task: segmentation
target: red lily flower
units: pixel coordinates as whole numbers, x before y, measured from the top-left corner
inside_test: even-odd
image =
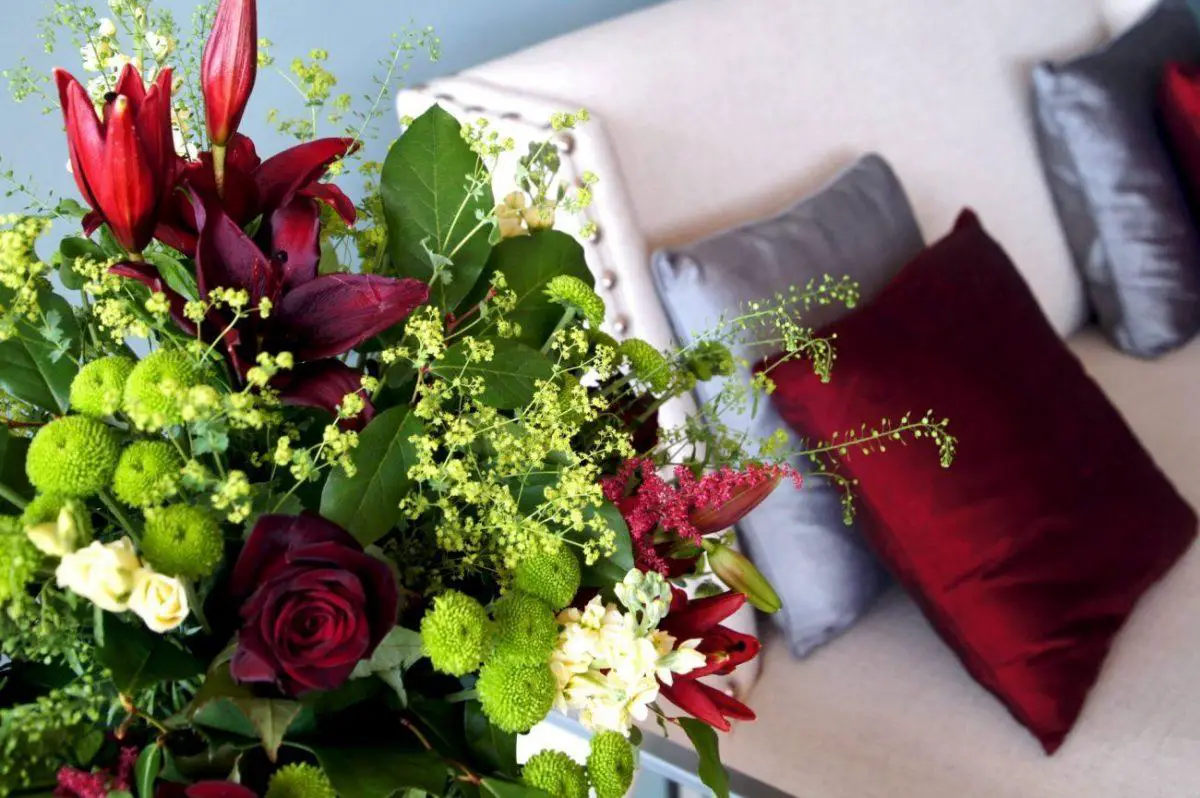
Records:
[[[261,160],[252,141],[246,136],[235,134],[230,140],[225,160],[223,192],[218,191],[212,152],[201,153],[200,159],[182,164],[182,182],[196,194],[204,205],[218,204],[239,226],[244,227],[257,218],[263,217],[262,240],[269,243],[280,220],[276,218],[279,212],[293,205],[296,199],[318,200],[329,205],[351,226],[356,220],[356,210],[352,201],[336,186],[320,182],[334,162],[351,154],[359,145],[351,138],[333,138],[311,141],[289,149],[265,161]],[[187,255],[194,255],[199,227],[195,210],[196,205],[181,194],[177,194],[157,232],[160,241]],[[307,215],[302,224],[316,224],[319,208],[315,203],[301,203],[301,207]],[[296,222],[297,208],[292,208],[292,222]]]
[[[729,675],[740,665],[758,656],[762,644],[752,636],[737,632],[719,624],[745,605],[745,595],[732,592],[697,600],[689,600],[683,591],[674,588],[671,612],[659,627],[680,641],[701,640],[696,649],[707,656],[706,666],[687,674],[675,676],[670,684],[660,681],[660,693],[682,710],[719,730],[728,732],[731,728],[729,718],[750,721],[756,719],[755,713],[741,702],[698,680],[708,675]]]
[[[62,69],[54,71],[66,124],[72,170],[82,196],[94,211],[83,220],[88,235],[106,222],[116,238],[129,253],[141,253],[152,240],[160,213],[176,182],[176,165],[171,120],[171,69],[162,69],[149,91],[145,88],[140,72],[132,65],[126,65],[120,74],[114,92],[107,96],[101,119],[80,81]]]
[[[258,62],[257,10],[255,0],[222,0],[216,14],[212,32],[204,50],[201,68],[201,76],[209,134],[214,147],[225,147],[237,131],[256,81]]]
[[[701,536],[722,532],[734,526],[770,496],[783,480],[784,473],[774,473],[766,469],[756,472],[747,472],[754,474],[750,481],[739,484],[731,490],[728,496],[714,504],[697,507],[689,514],[689,521]]]
[[[185,299],[167,288],[153,267],[135,263],[119,264],[112,272],[138,281],[168,296],[174,318],[186,332],[210,340],[232,325],[222,342],[234,369],[242,377],[254,365],[260,352],[293,354],[297,367],[281,375],[273,385],[287,404],[335,410],[345,395],[359,390],[362,374],[331,358],[344,354],[371,337],[403,321],[414,309],[428,300],[429,286],[417,280],[353,274],[318,275],[319,227],[314,201],[300,197],[277,213],[271,257],[266,256],[214,200],[206,204],[197,198],[195,212],[199,227],[196,257],[198,289],[203,300],[214,288],[230,288],[248,291],[251,310],[269,302],[271,310],[265,319],[254,311],[236,322],[223,310],[212,310],[200,328],[181,316]],[[368,422],[373,412],[368,403],[368,410],[357,420],[361,426]]]

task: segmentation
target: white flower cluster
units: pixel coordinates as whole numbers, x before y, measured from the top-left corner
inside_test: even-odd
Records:
[[[670,588],[660,575],[632,570],[616,590],[626,611],[616,604],[605,605],[600,597],[595,598],[581,611],[570,607],[557,617],[562,630],[550,664],[558,683],[556,707],[561,710],[577,710],[580,720],[587,728],[598,731],[614,731],[627,735],[634,722],[647,719],[651,705],[659,696],[659,680],[670,685],[675,674],[684,675],[703,666],[707,658],[696,650],[698,639],[679,643],[670,634],[656,628],[670,607]]]
[[[188,618],[190,611],[186,587],[179,579],[161,574],[146,566],[137,555],[133,542],[128,537],[106,544],[96,541],[78,549],[82,536],[72,511],[64,507],[57,522],[28,527],[26,533],[37,548],[47,555],[61,558],[56,574],[58,585],[86,599],[101,609],[113,613],[132,611],[153,631],[161,634],[177,628]]]

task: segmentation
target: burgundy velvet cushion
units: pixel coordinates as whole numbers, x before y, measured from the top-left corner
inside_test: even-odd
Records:
[[[1163,80],[1161,103],[1163,122],[1184,181],[1188,185],[1195,207],[1200,208],[1200,67],[1177,64],[1169,64]]]
[[[837,433],[932,408],[959,439],[959,458],[945,471],[930,440],[888,444],[884,453],[850,452],[844,470],[858,481],[864,534],[978,682],[995,694],[1052,754],[1061,745],[1078,716],[1115,637],[1141,595],[1172,566],[1196,536],[1197,517],[1155,465],[1116,410],[1059,339],[1010,260],[969,211],[960,216],[953,233],[912,261],[875,301],[827,329],[837,334],[838,355],[831,384],[822,385],[804,361],[775,366],[775,402],[787,422],[809,439],[830,439]]]

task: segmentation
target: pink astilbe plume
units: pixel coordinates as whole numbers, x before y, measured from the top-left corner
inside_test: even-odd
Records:
[[[605,478],[602,483],[606,498],[617,506],[629,528],[639,568],[669,574],[672,567],[656,545],[655,532],[660,529],[676,538],[700,545],[702,537],[731,527],[763,501],[785,479],[791,479],[798,489],[802,483],[801,473],[789,465],[753,464],[737,471],[728,465],[697,478],[689,468],[677,465],[674,470],[675,484],[668,483],[659,473],[651,458],[635,458],[625,462],[614,476]]]
[[[59,798],[106,798],[111,792],[130,792],[133,782],[133,773],[139,754],[138,748],[126,747],[121,749],[115,775],[108,770],[88,771],[67,767],[61,768],[57,775],[57,786],[53,794]]]

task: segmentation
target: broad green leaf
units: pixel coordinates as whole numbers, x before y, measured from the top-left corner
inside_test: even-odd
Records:
[[[471,292],[487,262],[490,252],[486,227],[477,230],[478,216],[491,212],[493,199],[490,180],[480,159],[461,136],[462,124],[452,115],[437,105],[418,118],[392,147],[385,162],[381,178],[381,188],[394,272],[429,282],[434,274],[434,262],[449,259],[453,264],[446,269],[451,282],[432,285],[432,299],[441,309],[452,310]],[[470,189],[473,180],[483,180],[473,193]]]
[[[715,798],[729,798],[730,794],[729,776],[720,759],[718,735],[714,729],[701,721],[691,718],[681,718],[679,722],[691,741],[699,758],[699,775],[704,784],[713,791]]]
[[[520,783],[509,782],[492,778],[485,778],[482,783],[489,794],[498,798],[552,798],[549,794],[539,789]]]
[[[154,798],[154,785],[162,769],[163,761],[163,749],[157,744],[151,744],[144,749],[138,759],[134,769],[135,785],[139,798]]]
[[[447,765],[432,751],[401,751],[392,746],[382,745],[377,747],[357,746],[349,748],[313,747],[313,752],[341,798],[388,798],[398,791],[405,789],[419,789],[436,796],[444,796],[450,773]]]
[[[208,701],[193,714],[192,720],[198,726],[219,731],[242,738],[253,739],[258,737],[258,732],[254,725],[242,710],[234,703],[232,698],[223,697]]]
[[[86,282],[81,275],[74,271],[74,265],[79,258],[84,258],[103,263],[109,259],[101,247],[87,238],[79,237],[69,237],[62,240],[59,251],[62,259],[60,271],[60,277],[65,287],[72,290],[80,290]]]
[[[56,414],[65,413],[69,406],[69,388],[78,370],[76,360],[80,353],[80,331],[72,309],[65,299],[46,290],[39,296],[39,304],[43,311],[43,319],[37,323],[22,322],[17,326],[18,334],[9,340],[0,343],[0,389],[22,401]]]
[[[279,749],[288,730],[300,715],[304,708],[300,702],[271,698],[252,697],[229,699],[243,713],[253,726],[257,733],[269,758],[273,762],[277,760]]]
[[[562,305],[551,302],[545,294],[546,284],[557,275],[575,276],[591,286],[594,281],[586,263],[583,248],[572,236],[558,231],[548,231],[504,240],[493,251],[483,276],[472,295],[472,301],[483,299],[492,274],[499,272],[506,276],[508,288],[517,295],[516,307],[505,314],[505,318],[520,324],[522,333],[516,340],[540,349],[557,326],[566,310]]]
[[[525,407],[534,398],[537,382],[553,379],[554,369],[550,361],[538,351],[516,341],[501,339],[494,341],[495,351],[491,360],[486,362],[469,362],[468,351],[464,344],[453,345],[446,352],[443,359],[433,367],[433,372],[446,380],[460,376],[483,377],[484,388],[477,398],[482,403],[501,410],[513,410]]]
[[[10,513],[21,509],[3,499],[4,495],[10,493],[17,498],[26,501],[32,498],[34,492],[27,479],[25,466],[26,456],[29,446],[29,439],[11,436],[6,429],[0,428],[0,488],[4,488],[0,495],[0,513]]]
[[[410,438],[423,432],[421,421],[410,413],[408,407],[395,407],[377,416],[361,434],[354,458],[357,469],[355,476],[348,478],[342,470],[335,470],[326,483],[321,500],[321,515],[347,529],[364,546],[374,543],[386,535],[401,519],[400,502],[408,492],[411,484],[407,474],[416,457]]]
[[[103,631],[103,643],[96,652],[100,661],[109,671],[114,685],[123,695],[134,695],[143,690],[164,682],[195,678],[206,672],[203,663],[168,637],[153,632],[140,624],[126,623],[109,614],[104,614]]]
[[[406,670],[422,658],[422,642],[419,632],[397,626],[381,642],[370,659],[359,662],[350,678],[365,678],[372,675],[397,670]]]
[[[158,269],[160,275],[171,289],[188,299],[196,299],[198,295],[197,283],[193,271],[176,259],[164,253],[160,252],[146,255],[146,259]]]
[[[330,240],[323,240],[320,245],[320,259],[318,265],[318,274],[325,275],[336,273],[343,271],[339,261],[338,254],[334,245]]]
[[[473,753],[488,769],[515,778],[520,774],[517,762],[517,742],[516,735],[503,731],[492,724],[484,713],[479,701],[470,701],[465,703],[465,714],[464,727],[468,746]]]

